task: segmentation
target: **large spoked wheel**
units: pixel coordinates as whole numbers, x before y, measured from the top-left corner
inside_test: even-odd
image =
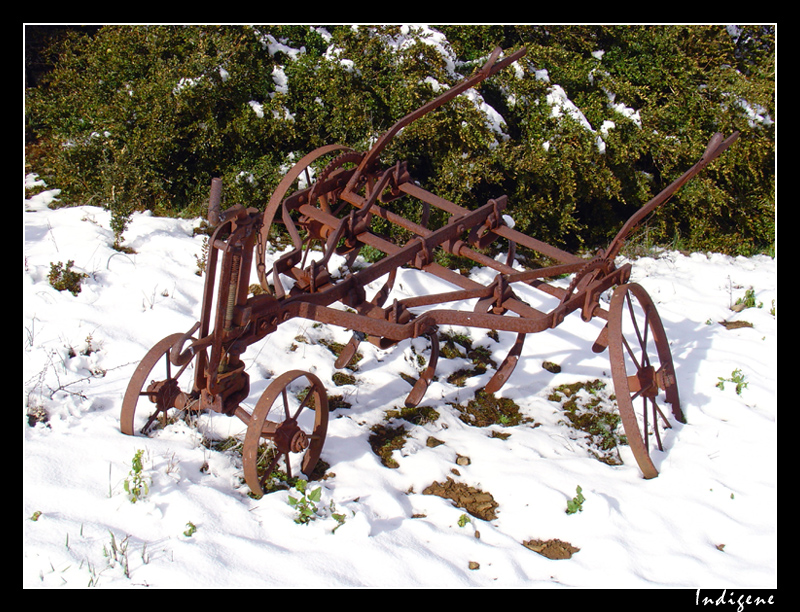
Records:
[[[329,411],[326,391],[319,378],[308,372],[294,370],[285,373],[274,380],[267,388],[257,402],[249,421],[244,443],[243,464],[245,479],[253,495],[260,497],[265,494],[265,486],[283,465],[287,481],[300,473],[310,478],[319,459],[326,438]]]
[[[299,181],[305,178],[306,184],[312,183],[311,170],[312,166],[327,156],[338,155],[343,156],[354,152],[351,148],[340,145],[327,145],[314,150],[301,159],[286,173],[273,193],[263,213],[262,222],[261,237],[257,243],[257,269],[261,285],[265,290],[269,290],[267,271],[264,265],[266,254],[266,246],[269,241],[273,223],[284,224],[280,208],[285,198],[301,185]],[[329,174],[339,166],[325,167],[324,173]],[[333,162],[329,162],[328,166],[332,166]]]
[[[609,336],[609,352],[614,387],[621,418],[629,445],[645,478],[657,477],[658,472],[651,457],[651,447],[663,451],[662,431],[672,427],[665,412],[665,403],[671,404],[673,419],[685,424],[685,419],[681,409],[676,378],[670,349],[662,323],[655,306],[646,291],[638,284],[632,283],[616,288],[611,301],[608,324]]]
[[[186,336],[178,332],[163,339],[150,349],[140,363],[129,382],[122,404],[120,423],[121,432],[128,435],[148,435],[159,426],[166,426],[181,414],[192,409],[196,402],[196,397],[190,392],[193,387],[193,369],[189,367],[193,360],[180,367],[174,366],[169,359],[176,343]]]

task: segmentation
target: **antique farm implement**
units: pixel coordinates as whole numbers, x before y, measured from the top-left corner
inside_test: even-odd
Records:
[[[210,239],[200,320],[190,330],[165,337],[146,354],[127,387],[121,411],[121,430],[126,434],[146,433],[176,412],[208,410],[240,418],[247,426],[243,449],[244,477],[253,494],[262,495],[265,482],[279,465],[284,465],[289,476],[312,473],[325,442],[328,419],[328,399],[324,385],[315,374],[294,369],[272,380],[250,413],[242,404],[251,391],[242,353],[286,322],[297,317],[352,330],[352,338],[335,362],[338,369],[348,364],[363,340],[385,349],[403,340],[427,335],[431,342],[431,358],[405,400],[409,407],[419,404],[434,376],[439,354],[438,327],[446,324],[516,333],[516,342],[485,386],[487,392],[496,392],[509,378],[519,358],[526,335],[556,327],[576,310],[585,322],[598,317],[606,322],[592,348],[596,353],[608,349],[617,402],[629,444],[646,479],[658,475],[650,454],[651,445],[661,447],[661,428],[670,426],[670,418],[684,422],[669,344],[653,302],[641,286],[629,282],[631,263],[616,267],[615,260],[629,232],[738,138],[715,135],[699,161],[627,221],[608,247],[587,260],[516,231],[507,223],[505,195],[470,211],[427,191],[416,184],[403,162],[384,169],[378,161],[383,148],[404,127],[522,57],[524,48],[501,59],[499,47],[478,72],[397,122],[365,154],[337,145],[323,147],[306,155],[285,175],[263,212],[238,205],[219,212],[219,181],[213,181],[208,216],[215,229]],[[414,267],[450,283],[452,290],[387,302],[399,267]],[[485,286],[437,263],[434,254],[437,248],[497,271],[492,282]],[[293,243],[267,270],[266,247],[272,222],[283,224]],[[517,244],[536,252],[555,263],[543,268],[519,271],[511,266]],[[549,295],[557,304],[547,311],[531,307],[514,290],[524,285]],[[372,231],[374,217],[398,225],[409,238],[401,246]],[[391,201],[405,196],[420,201],[418,221],[411,221],[392,210]],[[509,256],[505,264],[480,252],[500,237],[508,242]],[[365,245],[385,254],[376,262],[355,270],[355,259]],[[253,257],[263,293],[249,295]],[[300,188],[295,184],[330,157],[324,169]],[[333,253],[345,258],[346,272],[330,267]],[[571,280],[566,288],[546,281],[571,274]],[[609,309],[601,307],[600,295],[613,288]],[[442,307],[455,302],[470,304],[471,311]],[[431,225],[433,208],[447,221]],[[381,287],[368,298],[366,287]],[[663,411],[671,404],[671,417]]]

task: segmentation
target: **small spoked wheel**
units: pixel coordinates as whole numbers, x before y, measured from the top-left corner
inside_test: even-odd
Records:
[[[261,497],[265,492],[265,486],[281,468],[285,469],[285,479],[290,479],[302,473],[310,478],[319,459],[326,435],[328,422],[328,398],[323,384],[315,375],[299,370],[294,370],[285,373],[275,379],[259,398],[248,423],[243,452],[243,466],[246,483],[254,496]]]
[[[165,426],[172,422],[182,414],[192,409],[196,402],[196,397],[186,390],[193,389],[193,359],[181,367],[171,364],[170,357],[176,343],[186,336],[181,333],[176,333],[163,339],[150,349],[140,363],[130,380],[123,399],[120,420],[120,430],[127,435],[148,435],[160,426]]]
[[[609,336],[609,354],[616,397],[628,443],[645,478],[657,477],[658,472],[651,457],[651,449],[663,450],[662,431],[672,427],[665,408],[666,403],[671,404],[672,417],[679,422],[686,423],[681,409],[675,372],[669,344],[656,308],[646,291],[638,284],[632,283],[617,287],[611,301],[608,324]]]

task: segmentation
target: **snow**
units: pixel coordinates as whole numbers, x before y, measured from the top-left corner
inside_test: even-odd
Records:
[[[276,587],[527,587],[736,588],[777,586],[777,264],[775,259],[666,251],[634,261],[633,276],[654,298],[670,339],[687,423],[671,429],[656,460],[661,475],[645,481],[626,447],[622,447],[623,465],[611,466],[595,460],[564,423],[548,393],[555,385],[598,378],[610,381],[607,353],[596,355],[590,350],[600,326],[572,314],[557,328],[529,338],[513,376],[497,395],[513,399],[536,424],[481,429],[463,423],[450,403],[466,403],[493,373],[470,378],[463,388],[446,383],[446,358],[422,403],[441,413],[437,421],[407,427],[411,434],[404,448],[394,453],[398,469],[385,468],[369,446],[370,426],[387,422],[386,411],[401,405],[410,388],[399,373],[415,374],[413,356],[427,349],[423,338],[383,351],[364,342],[356,384],[334,387],[334,357],[317,340],[347,341],[350,332],[301,320],[288,321],[245,353],[253,391],[244,404],[251,409],[271,378],[295,367],[312,371],[353,405],[333,412],[322,457],[334,475],[309,487],[321,487],[320,519],[297,525],[285,490],[252,500],[242,482],[241,459],[235,453],[210,450],[201,444],[202,435],[242,435],[241,421],[216,414],[200,417],[196,426],[174,424],[151,438],[126,436],[119,431],[119,411],[126,385],[145,352],[165,335],[187,331],[199,317],[203,279],[195,274],[203,237],[191,235],[198,222],[135,213],[124,238],[134,253],[114,252],[109,211],[94,206],[48,209],[59,193],[51,188],[23,202],[23,587],[197,588]],[[443,498],[421,494],[425,486],[448,477],[490,493],[498,503],[497,519],[458,526],[464,511]],[[49,286],[50,263],[71,261],[74,270],[88,274],[76,296]],[[550,560],[521,545],[533,538],[565,540],[581,550],[568,559]],[[149,489],[144,498],[132,504],[122,485],[140,448]],[[434,290],[429,276],[402,268],[394,288],[398,297]],[[501,334],[499,345],[480,330],[469,330],[475,344],[488,346],[499,360],[514,342],[513,334]],[[757,306],[734,313],[729,307],[752,286]],[[737,395],[734,384],[716,385],[738,368],[749,384]],[[581,513],[564,512],[579,485],[585,497]],[[30,426],[28,411],[46,410],[47,421]],[[491,271],[475,268],[471,275],[482,283],[492,280]],[[749,321],[754,326],[727,330],[722,321]],[[559,375],[542,369],[545,359],[562,365]],[[333,507],[345,520],[334,533]],[[445,442],[433,449],[425,444],[429,435]],[[490,436],[491,430],[512,434],[505,440]],[[455,464],[458,456],[469,457],[469,465]]]

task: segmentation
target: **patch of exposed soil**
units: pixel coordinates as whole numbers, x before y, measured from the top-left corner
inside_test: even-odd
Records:
[[[477,518],[488,521],[496,519],[495,509],[499,506],[491,494],[462,483],[458,483],[449,478],[445,483],[434,482],[422,491],[424,495],[435,495],[446,499],[450,499],[455,506],[463,509],[471,515]]]
[[[742,320],[740,321],[720,321],[719,324],[723,326],[729,330],[733,329],[748,328],[752,328],[753,324],[747,321]]]
[[[571,558],[573,554],[579,552],[580,549],[567,542],[562,541],[558,539],[542,540],[534,539],[522,543],[525,547],[531,550],[550,559],[567,559]]]

